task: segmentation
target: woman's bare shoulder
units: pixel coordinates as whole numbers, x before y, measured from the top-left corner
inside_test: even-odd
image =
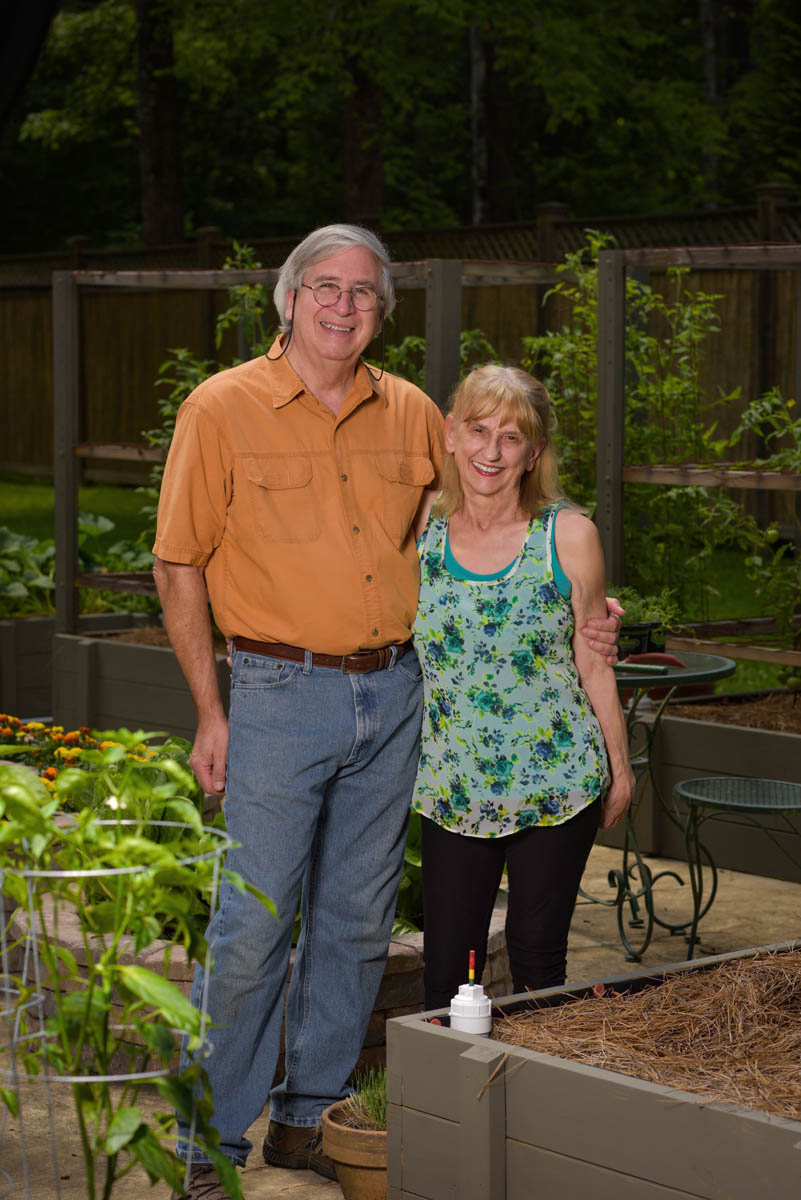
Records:
[[[556,521],[555,532],[560,545],[568,549],[574,548],[579,549],[598,543],[599,537],[597,527],[587,516],[575,510],[568,508],[561,508],[556,515]]]

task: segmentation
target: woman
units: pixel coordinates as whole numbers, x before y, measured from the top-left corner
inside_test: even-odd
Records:
[[[423,669],[426,693],[421,756],[413,807],[422,814],[426,1008],[444,1007],[466,977],[469,949],[477,950],[476,979],[483,969],[490,918],[504,866],[509,880],[506,937],[515,992],[562,984],[565,978],[568,930],[582,873],[598,827],[608,829],[623,818],[634,790],[625,727],[612,668],[575,633],[590,617],[606,615],[604,559],[596,527],[562,497],[551,436],[555,422],[546,388],[521,369],[491,365],[475,369],[457,388],[446,424],[443,490],[418,518],[422,586],[413,637]]]

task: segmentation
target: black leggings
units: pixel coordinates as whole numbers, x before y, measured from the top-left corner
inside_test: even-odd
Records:
[[[568,932],[583,871],[598,828],[601,804],[598,800],[561,825],[535,827],[495,839],[467,836],[444,829],[428,818],[422,820],[422,866],[424,901],[424,982],[426,1010],[448,1006],[459,985],[467,981],[469,950],[476,950],[476,980],[480,980],[485,961],[490,920],[503,871],[507,867],[509,887],[506,939],[515,993],[558,985],[565,981]]]

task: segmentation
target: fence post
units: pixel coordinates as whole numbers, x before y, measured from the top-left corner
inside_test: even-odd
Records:
[[[563,257],[558,234],[558,226],[568,218],[569,210],[566,204],[559,202],[546,202],[538,205],[536,209],[536,218],[537,228],[536,232],[538,261],[542,263],[556,263]]]
[[[56,606],[55,629],[57,633],[74,633],[77,628],[78,597],[74,584],[78,566],[78,464],[73,448],[80,439],[79,296],[77,283],[71,271],[54,271],[53,276],[53,366],[54,392],[54,487],[55,509],[54,517]]]
[[[445,407],[449,394],[458,381],[460,369],[461,298],[462,278],[462,265],[460,260],[432,259],[427,262],[426,293],[426,344],[425,391],[441,409]]]
[[[222,236],[221,228],[214,226],[205,226],[197,229],[197,264],[199,269],[209,270],[218,268],[216,248]],[[202,292],[201,308],[206,357],[215,359],[217,351],[215,338],[216,328],[216,305],[214,292],[210,289]]]
[[[763,269],[758,273],[757,290],[757,348],[756,381],[757,394],[761,395],[778,383],[778,370],[775,335],[778,318],[778,279],[775,271]],[[773,242],[783,240],[783,222],[782,207],[791,200],[791,189],[783,183],[770,182],[757,186],[758,235],[761,242]],[[776,510],[774,499],[765,491],[758,491],[753,500],[756,516],[761,526],[769,524]],[[758,436],[755,440],[755,454],[762,456],[768,452],[767,442]]]
[[[603,549],[608,580],[619,586],[624,582],[623,503],[622,471],[624,462],[625,358],[625,269],[622,250],[601,250],[598,262],[598,323],[597,346],[598,372],[597,405],[597,499],[596,520]]]
[[[85,256],[90,244],[90,238],[85,235],[73,235],[66,239],[69,250],[69,262],[71,270],[78,270],[85,266]]]
[[[784,232],[783,225],[782,208],[791,202],[792,196],[792,191],[789,185],[776,182],[769,182],[756,187],[758,218],[758,234],[760,242],[789,240],[781,236]]]

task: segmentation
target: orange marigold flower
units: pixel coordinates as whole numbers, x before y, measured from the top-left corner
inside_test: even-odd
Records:
[[[42,773],[43,777],[48,780],[53,780],[57,777],[58,773],[57,768],[53,767],[47,767]]]
[[[0,727],[0,736],[8,737],[13,736],[13,732],[10,726]]]
[[[80,739],[80,734],[75,731],[70,731],[63,735],[63,740],[66,745],[75,745]]]

